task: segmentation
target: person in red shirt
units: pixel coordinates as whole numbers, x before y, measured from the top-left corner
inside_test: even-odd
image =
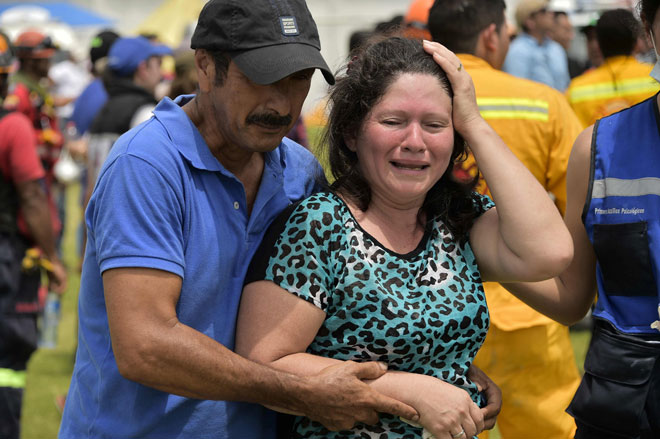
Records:
[[[51,39],[39,31],[33,30],[27,30],[16,37],[13,46],[13,50],[19,62],[18,70],[9,77],[9,89],[3,103],[5,109],[22,113],[28,117],[33,128],[38,155],[45,172],[45,190],[51,210],[54,234],[59,238],[61,232],[63,212],[59,216],[55,201],[59,199],[58,185],[53,173],[54,167],[60,154],[64,141],[55,112],[52,95],[48,92],[48,73],[52,57],[55,53],[56,48]]]
[[[43,256],[41,260],[48,269],[51,291],[61,294],[66,286],[66,273],[55,249],[55,232],[44,186],[45,172],[37,153],[36,142],[37,136],[30,120],[22,112],[0,109],[0,433],[1,438],[18,439],[22,398],[25,382],[25,371],[28,360],[37,346],[38,291],[40,284],[41,272],[38,266],[30,268],[23,263],[27,249],[37,246]],[[13,69],[14,61],[11,47],[6,37],[0,33],[0,97],[4,99],[7,94],[9,72]]]

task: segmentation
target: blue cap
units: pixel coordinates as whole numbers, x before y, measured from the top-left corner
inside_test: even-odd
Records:
[[[123,37],[116,40],[112,45],[108,54],[108,67],[114,71],[118,76],[128,76],[134,73],[140,63],[154,56],[172,55],[172,50],[168,47],[161,44],[155,44],[143,37]]]

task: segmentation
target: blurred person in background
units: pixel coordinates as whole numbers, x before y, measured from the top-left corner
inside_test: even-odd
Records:
[[[508,288],[532,306],[556,320],[570,324],[582,318],[597,298],[593,311],[594,331],[584,363],[584,377],[567,411],[575,418],[577,426],[576,439],[660,439],[660,195],[660,93],[633,106],[598,120],[579,135],[572,150],[567,175],[569,190],[565,220],[574,242],[574,258],[566,270],[553,280],[529,284],[507,284]],[[640,0],[640,15],[656,49],[660,47],[660,0]],[[660,62],[656,61],[650,76],[660,83]]]
[[[511,44],[503,66],[503,70],[515,76],[543,83],[563,92],[568,86],[570,79],[566,52],[560,44],[548,37],[554,25],[554,15],[549,9],[549,0],[521,0],[516,7],[515,17],[519,32]]]
[[[647,63],[653,65],[656,61],[656,55],[653,43],[645,32],[640,32],[635,50],[634,49],[635,56],[637,60],[643,63]]]
[[[51,82],[50,92],[53,96],[54,104],[59,121],[61,130],[68,136],[66,129],[67,124],[71,118],[74,108],[74,103],[78,97],[86,87],[92,78],[90,74],[83,68],[75,58],[70,48],[62,47],[58,46],[58,49],[53,57],[51,66],[48,73],[48,77]]]
[[[566,205],[566,169],[572,145],[581,128],[579,122],[561,93],[545,85],[510,75],[500,70],[507,53],[509,42],[503,0],[437,0],[430,13],[429,28],[433,39],[455,52],[474,82],[478,106],[483,117],[553,198],[558,209],[563,213]],[[503,439],[515,439],[537,437],[560,439],[572,438],[576,425],[565,411],[580,382],[567,326],[555,322],[534,310],[509,293],[499,283],[485,282],[484,288],[491,317],[491,325],[484,344],[476,356],[474,364],[483,370],[502,390],[503,404],[497,423]],[[459,179],[469,181],[479,175],[478,192],[490,195],[490,182],[482,177],[471,153],[467,160],[456,165],[454,173]],[[479,436],[486,439],[488,431]]]
[[[108,95],[103,84],[101,77],[107,62],[107,55],[112,45],[119,36],[117,33],[111,30],[104,30],[96,35],[90,42],[89,58],[90,64],[90,71],[94,78],[76,99],[71,119],[75,124],[76,129],[79,135],[83,135],[87,133],[96,115],[108,99]]]
[[[100,32],[94,37],[90,43],[89,51],[90,71],[94,78],[80,94],[76,100],[71,118],[79,135],[83,135],[87,133],[96,115],[108,99],[108,94],[105,90],[101,77],[105,69],[108,53],[112,45],[119,36],[115,31],[106,29]]]
[[[603,12],[598,20],[595,28],[599,47],[604,59],[602,65],[573,79],[566,93],[570,104],[585,128],[601,118],[631,106],[653,95],[660,89],[659,85],[649,74],[653,66],[637,60],[634,55],[642,29],[640,24],[631,11],[624,9],[615,9]]]
[[[55,53],[56,48],[50,37],[36,30],[28,30],[18,35],[14,42],[15,51],[19,62],[19,70],[10,77],[10,85],[9,92],[3,103],[3,107],[8,110],[21,112],[26,115],[31,122],[35,130],[37,149],[43,167],[46,173],[45,180],[45,188],[53,219],[54,229],[59,240],[61,236],[62,222],[61,211],[57,211],[55,201],[61,194],[61,189],[57,184],[53,171],[64,142],[55,110],[53,98],[49,91],[48,73],[51,63],[51,58]]]
[[[48,74],[51,64],[51,58],[56,53],[56,48],[50,37],[36,30],[28,30],[18,35],[14,43],[17,57],[19,61],[19,70],[11,77],[9,94],[3,103],[6,109],[18,111],[24,114],[31,120],[36,131],[39,154],[47,174],[47,181],[50,185],[53,181],[53,166],[57,159],[63,143],[63,139],[54,105],[54,100],[49,88]]]
[[[600,66],[603,62],[603,56],[598,41],[596,30],[597,19],[594,19],[587,25],[581,28],[581,32],[584,36],[586,41],[587,57],[587,61],[586,70],[592,69]]]
[[[110,47],[106,69],[102,79],[109,98],[97,114],[91,126],[87,158],[87,190],[85,206],[91,195],[98,173],[115,141],[125,132],[151,117],[152,111],[157,103],[154,94],[157,86],[162,80],[161,64],[162,56],[172,54],[171,49],[164,45],[153,43],[145,37],[120,37]]]
[[[401,28],[405,36],[412,38],[423,39],[430,40],[430,34],[427,26],[429,11],[435,0],[412,0],[404,17]]]
[[[61,294],[66,289],[66,272],[58,256],[55,245],[56,230],[44,187],[45,172],[37,152],[37,137],[32,121],[20,112],[0,108],[0,437],[4,439],[19,439],[22,400],[25,386],[27,364],[32,354],[36,350],[38,337],[37,320],[39,309],[38,292],[41,281],[41,266],[46,266],[49,278],[49,290]],[[14,58],[8,38],[0,33],[0,99],[6,99],[9,82],[9,73],[13,71]],[[42,254],[31,250],[35,245]]]
[[[584,72],[586,68],[586,63],[579,60],[571,56],[569,53],[570,48],[575,36],[575,30],[566,11],[554,11],[554,25],[551,30],[550,37],[551,38],[563,47],[567,55],[568,68],[570,78],[573,78]]]

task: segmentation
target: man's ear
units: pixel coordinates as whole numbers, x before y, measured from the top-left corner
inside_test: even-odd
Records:
[[[487,52],[492,52],[498,49],[499,36],[496,27],[495,23],[491,23],[488,27],[481,32],[480,37],[482,41],[483,45]]]
[[[133,74],[133,78],[138,80],[139,82],[145,75],[145,73],[147,69],[147,59],[140,62],[137,67]]]
[[[215,64],[210,54],[205,49],[197,49],[195,52],[195,64],[200,92],[204,93],[210,91],[215,81]]]

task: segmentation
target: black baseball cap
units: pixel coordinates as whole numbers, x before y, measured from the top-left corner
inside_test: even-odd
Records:
[[[99,59],[107,56],[111,46],[119,37],[117,33],[111,30],[104,30],[95,36],[90,43],[90,51],[89,53],[92,64],[94,64]]]
[[[312,68],[319,68],[328,84],[334,84],[335,78],[320,53],[320,41],[316,25],[304,0],[211,0],[203,7],[191,41],[191,48],[195,49],[199,48],[227,53],[246,76],[255,83],[264,85],[273,83],[301,70]]]

